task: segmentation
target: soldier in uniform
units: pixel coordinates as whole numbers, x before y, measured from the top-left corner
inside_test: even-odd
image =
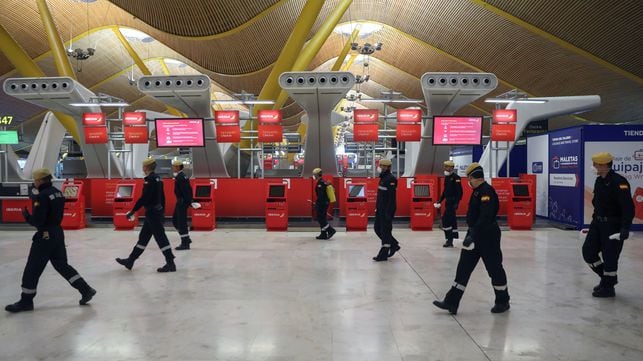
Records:
[[[149,158],[143,161],[143,170],[145,174],[143,191],[142,195],[137,201],[133,209],[127,213],[127,217],[131,218],[141,207],[145,207],[145,220],[142,228],[140,232],[138,241],[128,258],[116,258],[116,261],[120,264],[131,270],[136,260],[144,251],[153,235],[166,260],[166,264],[156,270],[159,272],[176,272],[176,267],[174,261],[174,256],[163,226],[165,201],[162,179],[154,171],[156,167],[155,159]]]
[[[442,226],[445,236],[445,243],[442,247],[453,247],[453,239],[458,238],[456,212],[462,197],[462,191],[461,178],[454,170],[455,165],[453,161],[449,160],[443,162],[445,179],[444,184],[444,190],[439,200],[434,205],[438,210],[441,206],[441,202],[446,199],[444,210],[441,218],[442,220]]]
[[[337,231],[327,222],[327,212],[330,202],[327,192],[327,188],[329,185],[322,177],[322,169],[316,167],[313,171],[313,178],[317,181],[315,189],[316,195],[315,211],[316,211],[317,220],[320,226],[321,232],[315,239],[329,240]]]
[[[634,206],[628,181],[622,176],[612,170],[613,156],[609,153],[604,152],[592,155],[593,166],[596,170],[597,176],[594,187],[594,195],[592,201],[594,208],[591,224],[582,249],[583,257],[593,271],[601,278],[600,282],[593,290],[593,297],[615,297],[614,287],[618,282],[617,275],[618,261],[624,242],[629,236],[629,232],[634,216]],[[602,259],[598,254],[602,254]]]
[[[86,305],[96,293],[68,262],[63,230],[61,224],[63,218],[65,197],[61,192],[52,185],[52,176],[49,169],[43,168],[33,171],[34,185],[32,203],[33,214],[29,214],[26,206],[22,213],[27,223],[34,226],[37,230],[33,237],[30,251],[22,278],[22,290],[21,299],[16,303],[6,306],[5,310],[13,313],[33,310],[33,300],[36,295],[38,282],[40,277],[46,266],[47,262],[51,262],[53,268],[75,288],[81,293],[80,305]]]
[[[470,199],[466,220],[469,228],[463,243],[463,248],[460,255],[454,284],[446,295],[444,301],[434,301],[433,304],[439,308],[447,310],[452,314],[456,314],[460,301],[470,277],[478,262],[481,257],[491,279],[495,294],[495,304],[491,311],[493,313],[501,313],[506,311],[510,308],[506,274],[502,264],[502,254],[500,246],[501,232],[496,220],[499,207],[498,197],[493,187],[485,182],[483,168],[477,163],[472,163],[466,170],[469,185],[473,188],[473,193]]]
[[[381,169],[376,202],[376,214],[374,226],[375,232],[380,239],[382,246],[377,256],[372,258],[375,261],[385,261],[390,257],[400,250],[399,242],[392,236],[392,224],[396,209],[396,196],[397,180],[391,172],[391,161],[387,159],[382,159],[379,163]]]
[[[175,179],[174,188],[174,192],[176,199],[176,203],[172,219],[173,225],[178,232],[182,243],[174,249],[178,250],[189,250],[191,241],[189,234],[189,230],[187,222],[187,212],[192,203],[192,189],[188,177],[183,173],[184,166],[182,161],[178,160],[174,160],[172,163],[172,168]]]

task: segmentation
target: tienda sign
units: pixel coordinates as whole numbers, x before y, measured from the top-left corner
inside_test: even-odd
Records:
[[[517,110],[515,109],[496,109],[494,110],[493,111],[493,123],[513,123],[517,121]]]
[[[239,115],[239,111],[233,110],[235,111],[215,111],[215,123],[220,124],[239,124],[240,117]]]
[[[260,123],[281,123],[282,119],[282,114],[280,110],[259,110],[258,115],[258,119]]]
[[[354,124],[372,124],[377,122],[379,117],[379,113],[377,109],[354,109]]]

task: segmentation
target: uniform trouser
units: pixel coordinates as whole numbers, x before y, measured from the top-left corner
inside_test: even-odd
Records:
[[[618,281],[617,277],[618,261],[624,242],[619,239],[609,239],[609,235],[620,233],[620,223],[592,221],[589,230],[582,248],[583,257],[593,271],[601,277],[601,284],[610,287],[616,285]],[[598,254],[602,253],[602,259]]]
[[[374,230],[376,234],[381,241],[382,247],[388,247],[395,246],[399,244],[397,240],[393,237],[392,232],[392,221],[387,220],[383,212],[376,212],[376,215],[374,225]]]
[[[143,253],[152,236],[153,236],[160,249],[165,257],[167,262],[171,262],[174,258],[169,241],[166,235],[163,224],[164,218],[163,211],[153,211],[147,210],[145,220],[143,226],[139,234],[139,238],[137,243],[133,249],[129,259],[135,260]]]
[[[471,251],[462,249],[456,272],[455,282],[450,292],[453,296],[451,302],[457,304],[465,289],[472,273],[481,258],[487,271],[491,279],[495,294],[495,303],[507,303],[509,299],[506,274],[502,264],[502,254],[500,246],[501,233],[497,225],[487,230],[483,230],[482,235],[479,240],[474,241],[474,247]]]
[[[327,214],[328,204],[316,204],[315,208],[316,214],[316,219],[318,222],[320,226],[321,231],[323,232],[327,232],[327,231],[330,227],[327,220]]]
[[[32,243],[30,251],[22,278],[22,297],[23,301],[30,302],[36,295],[39,279],[46,266],[47,262],[50,262],[56,271],[68,281],[71,285],[82,293],[85,293],[90,287],[74,268],[68,264],[66,249],[64,241],[64,234],[60,230],[60,237],[44,239],[35,239]]]
[[[183,205],[177,203],[174,210],[172,221],[174,227],[178,232],[181,240],[181,244],[187,244],[191,243],[189,235],[189,230],[188,226],[187,219],[188,206]]]
[[[454,237],[453,232],[457,231],[457,226],[456,209],[455,205],[453,205],[447,202],[445,205],[444,210],[442,216],[442,228],[444,232],[446,241],[452,243]]]

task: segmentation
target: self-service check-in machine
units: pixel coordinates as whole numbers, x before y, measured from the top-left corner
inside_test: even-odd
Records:
[[[86,227],[85,204],[85,198],[83,192],[83,184],[78,182],[70,181],[66,181],[62,187],[62,192],[65,198],[64,213],[61,225],[63,229],[81,229]]]
[[[365,194],[366,184],[346,183],[346,231],[366,231],[368,222],[367,199]]]
[[[428,182],[411,182],[411,200],[410,223],[412,230],[432,230],[434,220],[435,212],[433,204],[433,199],[431,191],[435,187],[435,183],[426,181]]]
[[[192,228],[195,230],[205,230],[207,231],[212,230],[216,227],[215,208],[213,186],[209,181],[205,182],[197,182],[195,184],[193,202],[200,204],[200,207],[192,211]]]
[[[265,215],[266,229],[269,231],[285,231],[288,227],[288,216],[287,193],[286,184],[278,184],[275,183],[271,184],[267,184],[266,210]]]
[[[510,198],[509,207],[507,211],[508,221],[510,229],[519,230],[529,230],[532,228],[534,215],[533,214],[533,197],[529,191],[529,184],[521,183],[511,183],[510,192]]]
[[[0,202],[2,206],[2,223],[24,223],[25,220],[22,214],[23,207],[28,207],[29,212],[32,212],[32,202],[30,198],[33,186],[29,183],[23,182],[24,183],[5,182],[0,184]]]
[[[113,221],[114,225],[117,230],[132,230],[138,223],[138,214],[134,214],[133,220],[129,220],[126,215],[134,207],[135,201],[136,183],[121,183],[116,186],[114,194],[113,205]]]

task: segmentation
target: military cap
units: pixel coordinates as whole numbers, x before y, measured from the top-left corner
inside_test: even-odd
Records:
[[[51,173],[49,169],[45,168],[41,168],[37,169],[32,172],[32,176],[34,180],[39,180],[51,175]]]
[[[379,163],[380,166],[391,166],[392,164],[391,160],[387,159],[381,159]]]

